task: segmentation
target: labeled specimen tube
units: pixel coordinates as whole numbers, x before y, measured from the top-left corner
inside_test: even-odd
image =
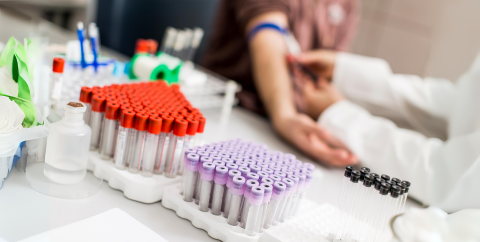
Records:
[[[211,192],[214,175],[215,166],[212,162],[208,162],[203,164],[203,169],[201,175],[201,186],[200,195],[199,206],[199,210],[203,212],[208,212],[209,207],[210,195]]]
[[[293,216],[293,210],[296,204],[297,200],[299,196],[299,185],[300,179],[299,177],[295,175],[287,174],[287,177],[295,182],[295,184],[292,190],[290,200],[288,204],[287,205],[285,213],[282,218],[283,221],[285,221],[292,216]]]
[[[192,202],[196,184],[197,179],[198,165],[200,158],[201,157],[197,154],[188,154],[184,160],[185,164],[185,169],[183,185],[183,200],[187,202]]]
[[[128,171],[131,173],[139,173],[141,166],[144,146],[145,144],[145,138],[147,127],[148,115],[141,113],[137,113],[135,117],[134,126],[134,138],[132,141],[132,148],[129,154],[129,167]]]
[[[232,186],[230,190],[232,194],[231,199],[230,207],[230,211],[228,217],[227,222],[229,225],[236,226],[240,211],[240,205],[243,198],[245,179],[244,177],[240,176],[235,176],[232,182]]]
[[[162,119],[159,117],[150,116],[148,120],[148,127],[146,136],[145,141],[145,146],[143,154],[142,165],[142,175],[148,177],[153,176],[153,172],[158,145],[159,135],[161,132],[162,123]]]
[[[185,154],[185,151],[194,147],[195,134],[196,134],[198,127],[198,121],[193,119],[187,119],[188,124],[187,127],[184,143],[183,147],[182,154]],[[178,173],[179,175],[183,174],[184,166],[184,160],[185,156],[184,155],[181,159],[179,168]]]
[[[154,169],[153,173],[156,174],[163,174],[165,168],[165,164],[167,159],[167,153],[170,141],[170,136],[171,132],[173,129],[173,123],[174,119],[171,117],[167,115],[163,115],[162,118],[162,128],[161,132],[159,136],[159,140],[157,148],[157,153],[156,153]]]
[[[293,209],[292,216],[294,216],[298,214],[298,210],[301,205],[306,194],[306,189],[307,191],[306,184],[307,175],[300,173],[295,175],[299,177],[299,187],[297,200],[294,205]]]
[[[215,215],[221,215],[221,210],[223,201],[223,197],[225,188],[225,184],[227,183],[228,177],[228,168],[225,166],[216,166],[215,171],[213,194],[212,200],[211,203],[211,213]]]
[[[198,122],[198,126],[197,133],[195,138],[194,145],[197,146],[201,145],[203,141],[203,135],[206,122],[206,119],[203,117],[197,117],[195,118]]]
[[[91,107],[92,96],[92,92],[91,88],[85,86],[81,88],[80,96],[79,100],[85,104],[86,110],[83,117],[84,118],[84,122],[88,125],[90,125]]]
[[[254,236],[258,221],[261,214],[261,213],[260,209],[263,202],[264,193],[264,189],[258,185],[253,187],[252,188],[250,192],[248,201],[249,207],[247,215],[245,229],[245,233],[250,236]]]
[[[248,201],[250,196],[251,191],[254,186],[259,186],[259,182],[256,180],[252,179],[246,181],[244,196],[244,198],[242,202],[243,206],[241,206],[240,210],[242,211],[240,214],[239,220],[241,223],[240,222],[240,227],[245,228],[247,219],[248,217],[248,212],[250,204]]]
[[[179,163],[183,156],[182,152],[184,143],[184,136],[185,136],[188,124],[186,120],[180,119],[176,119],[174,123],[173,134],[170,140],[170,143],[168,148],[166,164],[165,169],[165,176],[169,178],[175,178],[179,167]]]
[[[246,175],[247,182],[249,180],[254,180],[259,181],[259,177],[260,178],[258,174],[252,172],[248,172]]]
[[[212,163],[213,161],[214,160],[207,156],[202,156],[201,152],[197,152],[197,155],[198,153],[200,157],[200,161],[198,164],[197,179],[195,191],[194,196],[196,205],[197,204],[199,204],[200,196],[201,192],[200,192],[202,187],[201,186],[201,175],[203,172],[203,164],[207,162]]]
[[[295,193],[296,185],[297,185],[293,179],[289,178],[283,178],[282,180],[287,186],[286,194],[282,208],[280,215],[279,213],[278,221],[282,223],[286,221],[286,220],[291,208],[291,202],[293,198]],[[289,187],[290,183],[292,185]],[[297,180],[298,182],[298,178],[297,176]]]
[[[280,221],[283,215],[286,205],[289,201],[294,184],[295,185],[294,181],[288,178],[284,178],[283,177],[282,182],[287,186],[285,191],[284,196],[279,206],[274,218],[274,225],[277,225]]]
[[[265,177],[261,179],[260,184],[272,184],[273,186],[274,180],[270,179],[272,178]]]
[[[279,211],[278,210],[280,204],[283,199],[287,186],[284,182],[276,181],[273,185],[273,189],[271,199],[267,207],[267,211],[263,225],[263,228],[266,229],[270,228],[273,224],[276,215]]]
[[[229,215],[231,202],[232,194],[231,190],[233,185],[233,178],[236,176],[241,176],[241,173],[237,170],[229,170],[228,174],[227,185],[226,183],[227,188],[224,196],[223,216],[227,219]],[[229,164],[227,164],[227,168]],[[231,165],[236,165],[234,164],[233,164]]]
[[[116,141],[115,139],[115,135],[118,128],[118,120],[119,113],[118,111],[120,107],[117,103],[109,102],[106,106],[105,114],[105,118],[102,130],[102,136],[101,140],[102,144],[99,146],[101,147],[100,152],[100,158],[105,160],[109,160],[113,158],[115,146],[114,145]]]
[[[90,145],[90,150],[98,150],[100,143],[101,134],[102,126],[104,118],[105,104],[105,97],[100,95],[94,95],[92,99],[92,109],[90,121],[90,126],[92,130],[92,133]]]
[[[255,229],[255,233],[262,233],[263,231],[263,227],[265,220],[267,212],[268,205],[270,201],[272,195],[273,189],[273,183],[271,184],[267,183],[263,183],[259,186],[264,189],[264,196],[262,204],[260,208],[260,215],[258,218]]]

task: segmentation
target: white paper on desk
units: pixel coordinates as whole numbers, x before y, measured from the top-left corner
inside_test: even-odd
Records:
[[[115,208],[100,214],[62,227],[39,234],[20,241],[18,242],[105,242],[129,242],[133,241],[150,242],[168,242],[166,240],[139,222],[123,211],[117,208]]]

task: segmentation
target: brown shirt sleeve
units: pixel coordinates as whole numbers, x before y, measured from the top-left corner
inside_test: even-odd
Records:
[[[288,0],[230,0],[234,2],[231,6],[234,8],[235,18],[236,21],[242,31],[246,31],[246,27],[250,20],[261,15],[265,13],[272,12],[284,12],[288,17],[290,9],[289,2]]]

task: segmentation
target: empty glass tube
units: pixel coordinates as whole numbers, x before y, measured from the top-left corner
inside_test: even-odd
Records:
[[[262,233],[263,231],[263,224],[264,224],[267,212],[268,204],[270,201],[272,195],[273,187],[273,182],[272,184],[268,183],[263,183],[259,186],[264,189],[264,196],[262,204],[260,208],[259,216],[256,225],[255,229],[255,233]]]
[[[252,188],[249,195],[248,204],[249,204],[246,218],[245,233],[250,236],[254,236],[255,234],[256,225],[258,221],[258,218],[261,212],[260,209],[263,202],[264,193],[264,189],[257,185],[253,187]]]
[[[247,219],[248,219],[248,214],[250,203],[247,201],[249,200],[252,189],[255,186],[259,186],[259,182],[257,180],[251,179],[246,181],[244,196],[244,200],[243,198],[242,203],[240,210],[242,211],[240,214],[239,220],[241,223],[240,222],[240,227],[245,228]]]
[[[132,148],[129,152],[129,167],[128,171],[132,173],[139,173],[141,166],[143,151],[145,143],[145,135],[146,135],[148,115],[141,113],[137,113],[135,117],[134,124],[134,138],[132,141]]]
[[[184,162],[185,162],[185,169],[183,185],[184,185],[183,192],[183,197],[184,201],[188,202],[192,202],[196,184],[197,178],[198,165],[200,157],[198,154],[188,154]]]
[[[179,167],[179,163],[183,156],[182,152],[184,143],[184,137],[186,133],[187,125],[188,125],[187,121],[180,119],[176,119],[174,123],[173,134],[168,148],[166,164],[165,169],[165,176],[169,178],[175,178]]]
[[[294,181],[288,178],[284,178],[283,177],[282,182],[287,186],[285,191],[284,196],[278,208],[278,210],[275,215],[274,221],[274,225],[276,225],[281,222],[280,219],[281,219],[283,214],[286,207],[286,205],[289,201],[292,190],[294,185]]]
[[[279,204],[280,206],[282,199],[283,201],[284,194],[287,187],[288,186],[284,183],[279,181],[276,181],[273,186],[273,190],[272,194],[271,199],[267,207],[267,212],[263,226],[264,230],[270,228],[273,224],[275,217],[275,216],[278,212]]]
[[[145,139],[145,146],[143,154],[142,163],[142,175],[148,177],[153,176],[153,172],[157,150],[158,145],[159,135],[161,132],[162,122],[162,118],[151,116],[148,120],[148,126],[147,133]]]
[[[104,118],[105,104],[105,97],[100,95],[94,95],[92,99],[92,110],[90,120],[90,126],[92,130],[92,133],[90,145],[90,150],[96,150],[99,148],[101,135],[101,131]]]
[[[203,169],[201,175],[201,184],[200,195],[199,206],[199,210],[203,212],[207,212],[208,210],[212,185],[213,182],[215,165],[211,162],[207,162],[203,164]]]
[[[224,202],[223,215],[225,218],[228,218],[230,210],[231,201],[232,195],[232,191],[231,191],[233,184],[233,178],[236,176],[241,176],[241,173],[237,170],[229,170],[228,174],[227,187],[224,198]],[[227,168],[230,165],[235,165],[236,167],[236,164],[227,164]]]
[[[101,143],[100,156],[101,159],[108,160],[113,158],[115,146],[114,145],[116,141],[115,139],[115,135],[118,128],[118,116],[119,112],[118,111],[120,107],[117,103],[109,102],[106,106],[104,123],[103,123]]]
[[[129,136],[130,131],[133,131],[133,127],[135,112],[129,110],[125,110],[121,116],[121,123],[118,132],[115,153],[115,168],[123,170],[127,164],[127,158],[128,156],[127,151],[128,147],[127,143]]]
[[[221,215],[221,211],[225,186],[227,182],[228,176],[228,168],[225,166],[216,166],[215,171],[213,194],[212,200],[211,203],[211,213],[215,215]]]
[[[162,128],[161,132],[159,136],[159,140],[157,148],[157,153],[155,159],[155,164],[153,173],[156,174],[163,174],[165,168],[165,164],[167,159],[167,153],[170,141],[170,138],[173,127],[173,123],[174,119],[171,117],[167,115],[163,115],[162,118]]]
[[[84,115],[84,122],[88,125],[90,125],[91,108],[92,92],[91,88],[85,86],[81,88],[80,96],[79,100],[84,103],[86,107],[86,111]]]
[[[188,119],[187,122],[188,122],[184,143],[182,154],[185,154],[185,151],[194,147],[195,134],[196,134],[198,127],[198,121],[193,119]],[[181,159],[179,168],[178,173],[179,175],[183,174],[184,166],[184,157],[185,159],[184,155]]]
[[[233,226],[236,226],[240,211],[240,207],[243,196],[244,190],[245,178],[241,176],[235,176],[233,179],[232,186],[230,190],[232,194],[231,199],[230,207],[230,211],[228,216],[227,223]]]
[[[198,206],[199,203],[201,191],[201,175],[203,172],[203,164],[207,162],[208,162],[212,163],[213,161],[210,157],[206,156],[202,156],[201,152],[197,152],[197,153],[200,157],[200,161],[198,164],[197,178],[195,192],[194,194],[195,202]]]

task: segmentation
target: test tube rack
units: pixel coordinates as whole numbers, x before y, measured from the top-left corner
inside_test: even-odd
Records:
[[[176,178],[168,178],[163,175],[154,175],[151,177],[145,177],[140,174],[135,174],[131,173],[126,170],[120,170],[115,168],[112,160],[104,160],[100,158],[100,154],[96,151],[90,151],[88,165],[87,169],[92,171],[96,177],[106,180],[111,188],[123,191],[126,198],[145,203],[152,203],[160,201],[164,193],[164,189],[168,186],[178,183],[179,184],[181,180],[181,176],[177,176]]]
[[[192,202],[185,202],[180,194],[180,184],[165,187],[162,203],[164,207],[175,211],[178,217],[190,220],[193,226],[206,231],[212,238],[227,242],[296,242],[300,241],[317,242],[328,242],[326,237],[331,229],[332,223],[330,223],[334,215],[335,207],[327,203],[320,205],[313,202],[305,198],[300,206],[298,215],[285,222],[267,229],[262,233],[252,236],[246,235],[241,227],[229,225],[223,216],[216,216],[208,212],[203,212],[198,209],[198,205]]]

